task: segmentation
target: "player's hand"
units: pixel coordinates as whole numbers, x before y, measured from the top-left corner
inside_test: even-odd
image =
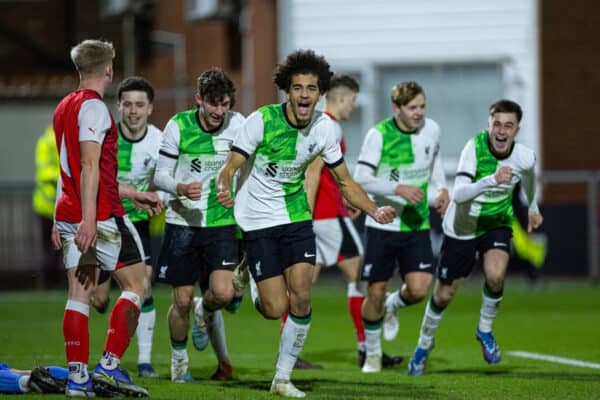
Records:
[[[220,186],[218,189],[217,198],[218,202],[224,207],[227,208],[231,208],[233,207],[235,203],[230,191],[229,188],[223,187],[225,186]]]
[[[412,205],[416,204],[422,199],[424,194],[422,189],[417,187],[406,185],[398,185],[395,190],[395,194],[400,196],[410,203]]]
[[[396,211],[393,207],[389,206],[384,206],[377,208],[377,209],[372,217],[379,223],[384,224],[386,224],[391,223],[394,219],[396,215]]]
[[[155,192],[137,192],[132,200],[134,204],[134,206],[138,209],[146,210],[151,217],[160,214],[164,206],[161,200],[159,195]]]
[[[97,267],[94,265],[82,265],[78,266],[75,272],[75,275],[80,284],[83,285],[86,290],[92,286],[96,284],[96,279]]]
[[[533,214],[528,216],[528,223],[527,232],[530,233],[535,229],[539,228],[542,224],[543,223],[543,219],[542,215],[538,213],[539,214]]]
[[[343,201],[348,213],[348,215],[351,220],[355,220],[360,216],[361,212],[361,210],[357,208],[352,205],[344,198]]]
[[[202,184],[199,182],[194,182],[187,184],[179,184],[177,190],[177,195],[184,196],[191,200],[196,201],[201,199]]]
[[[75,243],[77,247],[82,253],[86,253],[88,251],[89,247],[95,245],[97,232],[96,229],[96,224],[94,220],[93,224],[83,220],[79,224],[75,237]]]
[[[505,184],[510,183],[512,175],[512,171],[511,167],[505,166],[503,166],[498,169],[494,175],[494,179],[495,179],[497,184]]]
[[[441,189],[439,194],[435,200],[434,203],[434,207],[438,214],[443,217],[448,207],[450,201],[449,197],[448,190],[444,188],[445,189]]]
[[[59,232],[56,226],[56,224],[53,224],[51,232],[51,241],[52,245],[55,250],[60,250],[62,247],[62,243]]]

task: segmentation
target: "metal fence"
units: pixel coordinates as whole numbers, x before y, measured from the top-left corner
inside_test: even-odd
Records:
[[[29,273],[36,274],[40,272],[43,264],[43,257],[41,232],[37,218],[31,207],[32,184],[0,184],[0,280],[7,275],[17,275]],[[598,215],[598,191],[600,179],[600,171],[581,170],[577,171],[545,171],[542,176],[543,184],[586,184],[587,188],[586,214],[587,226],[585,234],[587,257],[587,276],[596,282],[600,280],[600,271]]]
[[[32,211],[32,184],[1,184],[0,189],[0,272],[26,272],[39,270],[42,256],[42,246],[39,227],[36,214]]]

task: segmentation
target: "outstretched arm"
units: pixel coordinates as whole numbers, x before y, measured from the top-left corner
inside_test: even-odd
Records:
[[[379,207],[370,199],[366,193],[358,183],[352,179],[345,162],[342,161],[331,169],[344,196],[349,203],[355,207],[359,208],[378,222],[384,224],[392,222],[396,214],[394,208],[389,206]]]
[[[163,207],[162,201],[159,195],[155,192],[141,192],[129,185],[119,182],[119,196],[122,198],[126,198],[133,202],[136,208],[139,209],[146,210],[150,216],[159,215]]]

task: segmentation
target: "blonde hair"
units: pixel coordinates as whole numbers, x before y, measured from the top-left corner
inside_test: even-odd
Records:
[[[403,106],[407,104],[420,94],[424,94],[423,88],[417,83],[413,81],[399,83],[393,86],[391,92],[391,101],[399,106]]]
[[[111,62],[115,55],[115,51],[112,43],[100,40],[89,39],[83,41],[72,48],[70,52],[71,59],[79,73],[84,76],[98,71],[99,67],[102,67]]]

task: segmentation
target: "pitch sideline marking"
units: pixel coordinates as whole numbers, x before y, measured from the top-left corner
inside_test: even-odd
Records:
[[[531,359],[547,361],[557,363],[570,365],[589,368],[596,369],[600,369],[600,364],[584,361],[549,355],[547,355],[522,351],[510,351],[506,353],[512,356]]]

